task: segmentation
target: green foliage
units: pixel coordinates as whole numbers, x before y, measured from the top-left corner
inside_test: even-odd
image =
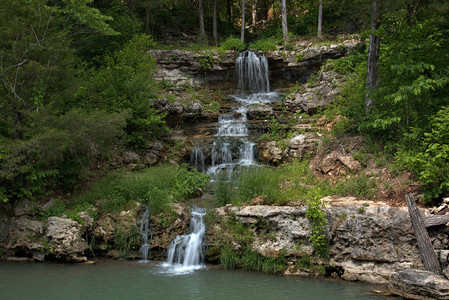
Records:
[[[198,58],[198,60],[200,64],[200,68],[203,70],[208,70],[212,69],[214,62],[214,58],[212,54],[213,53],[204,53],[204,55]]]
[[[135,226],[132,226],[128,229],[121,226],[118,226],[114,232],[113,238],[114,244],[114,249],[119,249],[122,256],[127,257],[134,251],[138,250],[141,244],[140,235],[139,229]]]
[[[115,35],[120,34],[113,30],[107,23],[107,21],[111,21],[113,19],[112,17],[103,15],[97,8],[89,6],[94,0],[62,0],[61,3],[61,11],[65,14],[70,18],[72,18],[77,22],[99,31],[105,34],[111,35]]]
[[[239,52],[243,51],[246,47],[245,43],[244,43],[238,38],[232,38],[232,37],[227,39],[222,43],[221,48],[224,50],[233,50]]]
[[[284,199],[280,191],[280,187],[277,174],[275,170],[267,168],[253,167],[242,167],[242,168],[233,172],[231,179],[225,171],[219,174],[214,186],[214,191],[220,205],[224,205],[228,203],[237,204],[249,203],[253,198],[260,196],[263,200],[265,204],[279,204],[283,203]]]
[[[267,38],[269,39],[261,39],[257,40],[252,44],[248,47],[251,50],[263,51],[264,52],[277,49],[277,45],[276,40],[272,38]]]
[[[259,139],[261,141],[265,140],[270,141],[278,141],[286,137],[287,128],[286,124],[284,124],[279,121],[274,117],[272,117],[266,128],[268,132],[260,136]]]
[[[1,148],[0,165],[0,181],[3,187],[1,192],[6,199],[15,199],[25,197],[36,197],[44,194],[48,188],[58,184],[62,184],[72,189],[77,181],[86,175],[88,159],[106,158],[110,152],[109,147],[117,138],[123,135],[123,130],[126,114],[112,114],[101,111],[94,111],[87,113],[74,109],[63,115],[56,115],[52,112],[44,110],[28,114],[27,122],[29,126],[26,139],[14,139],[6,140]]]
[[[326,239],[326,233],[328,222],[326,213],[323,209],[325,205],[322,203],[320,195],[312,195],[311,199],[307,203],[308,205],[306,215],[311,225],[312,233],[308,240],[312,243],[315,253],[320,257],[324,258],[328,257],[329,253],[329,246]]]
[[[40,218],[44,221],[48,219],[50,217],[55,216],[59,217],[63,215],[66,211],[66,206],[62,200],[60,199],[55,199],[53,203],[50,207],[46,212],[42,214],[42,218]]]
[[[359,197],[370,199],[374,198],[376,194],[377,182],[375,178],[369,178],[362,170],[362,172],[345,180],[340,181],[335,188],[337,194],[344,196],[349,195],[353,195]]]
[[[426,200],[431,200],[445,194],[449,191],[449,107],[445,106],[432,118],[430,125],[430,130],[424,133],[417,131],[412,132],[407,136],[409,140],[421,141],[420,145],[410,148],[402,148],[398,151],[397,158],[402,165],[414,170],[424,187]]]
[[[239,260],[238,254],[229,247],[225,246],[221,248],[219,259],[220,263],[220,264],[224,269],[229,270],[233,270],[237,268],[238,266],[238,258]]]
[[[107,23],[110,27],[110,29],[119,34],[105,34],[104,32],[96,30],[87,31],[80,27],[84,26],[79,24],[69,29],[75,33],[73,42],[75,46],[77,55],[84,60],[95,65],[101,65],[105,56],[109,56],[120,49],[137,34],[141,33],[142,25],[135,17],[130,14],[126,3],[121,1],[102,1],[102,4],[96,5],[99,11],[110,19]]]
[[[229,241],[225,241],[225,245],[221,247],[219,260],[221,265],[228,270],[239,268],[250,271],[261,272],[272,274],[285,269],[287,265],[286,255],[285,251],[280,251],[276,257],[272,256],[265,257],[258,253],[251,250],[250,245],[253,237],[252,233],[248,227],[242,224],[237,220],[231,217],[229,217],[227,224],[228,228],[234,237],[243,248],[239,250],[234,250],[228,245]]]
[[[157,214],[169,210],[171,203],[188,199],[199,188],[204,188],[209,181],[209,176],[195,171],[189,171],[183,167],[176,167],[168,165],[163,165],[150,168],[141,173],[137,173],[109,176],[95,185],[87,194],[80,196],[77,203],[88,203],[92,204],[97,201],[101,201],[101,207],[107,211],[118,211],[130,206],[135,201],[147,204],[152,214]]]
[[[92,68],[87,71],[84,78],[75,95],[73,104],[86,109],[103,109],[113,112],[120,112],[128,109],[131,114],[127,121],[126,129],[127,133],[126,141],[129,148],[144,148],[148,140],[157,139],[166,132],[164,115],[155,110],[148,98],[155,93],[155,84],[152,77],[155,69],[155,61],[147,51],[153,43],[151,37],[144,35],[138,35],[121,50],[115,53],[111,57],[105,56],[105,66],[98,69]]]

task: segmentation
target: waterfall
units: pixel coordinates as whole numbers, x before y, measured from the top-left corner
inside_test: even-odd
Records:
[[[242,93],[248,92],[253,93],[268,93],[270,90],[269,82],[269,78],[268,61],[264,55],[257,56],[254,52],[250,51],[243,51],[236,60],[236,68],[238,88]]]
[[[145,211],[140,221],[141,245],[142,244],[140,249],[141,257],[143,262],[148,262],[149,254],[149,240],[148,238],[150,234],[150,242],[152,238],[152,235],[149,229],[149,221],[150,213],[148,207],[145,207]]]
[[[264,55],[259,55],[251,51],[245,51],[240,54],[236,60],[236,70],[237,84],[240,94],[236,95],[230,95],[236,103],[230,112],[221,114],[218,119],[218,125],[214,137],[214,141],[210,151],[211,155],[210,166],[204,167],[204,156],[202,150],[196,147],[191,151],[191,165],[201,171],[205,169],[207,174],[211,175],[213,181],[217,178],[218,172],[226,171],[231,179],[234,170],[240,166],[252,166],[257,165],[256,152],[256,144],[252,139],[248,124],[247,115],[248,109],[259,104],[275,102],[280,100],[279,94],[275,92],[270,92],[268,60]]]
[[[205,159],[204,154],[202,150],[199,145],[195,145],[191,152],[190,163],[191,165],[195,167],[195,169],[199,171],[200,172],[205,172]]]
[[[203,259],[203,239],[206,232],[206,227],[202,217],[205,215],[205,209],[201,208],[193,208],[191,212],[190,229],[190,234],[177,236],[170,244],[168,248],[168,253],[167,264],[174,267],[181,272],[197,269],[202,267]]]

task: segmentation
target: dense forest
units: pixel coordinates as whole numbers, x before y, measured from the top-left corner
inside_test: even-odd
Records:
[[[0,0],[0,199],[4,202],[13,202],[23,198],[35,199],[57,192],[72,192],[95,174],[108,172],[105,166],[115,152],[125,149],[144,149],[149,141],[162,141],[169,144],[165,115],[152,106],[162,87],[152,78],[157,65],[147,50],[161,48],[187,48],[195,51],[214,48],[243,50],[249,46],[260,50],[289,49],[295,41],[307,39],[317,42],[336,39],[337,35],[359,33],[363,46],[333,64],[334,70],[347,75],[347,84],[341,96],[329,111],[328,115],[345,115],[341,131],[353,134],[361,134],[389,157],[399,169],[412,171],[422,185],[427,200],[439,199],[449,193],[449,97],[447,91],[449,80],[449,3],[444,0],[399,0],[393,1],[371,0],[241,0]],[[375,80],[367,79],[367,69],[373,62]],[[377,39],[377,57],[371,57],[376,46],[370,45],[370,40]]]

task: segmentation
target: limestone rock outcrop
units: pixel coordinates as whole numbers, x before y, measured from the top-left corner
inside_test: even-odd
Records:
[[[264,162],[274,165],[299,159],[316,154],[316,152],[321,141],[314,134],[298,134],[292,138],[281,141],[262,141],[257,144],[258,149],[259,159]]]
[[[326,204],[328,223],[326,238],[329,244],[330,266],[341,269],[344,280],[386,284],[391,274],[413,267],[423,267],[421,261],[415,235],[410,222],[408,211],[406,207],[393,207],[381,202],[360,201],[352,197],[333,198],[329,197],[322,199]],[[251,243],[252,250],[266,256],[276,255],[282,250],[286,251],[288,259],[293,264],[303,256],[313,254],[313,248],[309,240],[311,229],[309,221],[306,217],[307,208],[303,206],[272,206],[258,205],[241,207],[229,206],[219,208],[215,211],[218,219],[223,220],[232,217],[251,231],[252,238]],[[431,231],[430,234],[437,252],[448,248],[447,234],[449,230],[444,228],[443,231]],[[212,235],[208,237],[210,247],[217,246],[213,232],[220,232],[219,236],[232,236],[232,232],[227,232],[226,223],[220,223],[210,231]],[[240,248],[238,240],[233,240],[235,250]],[[296,274],[291,268],[289,274]]]
[[[84,255],[87,248],[87,241],[83,238],[84,230],[82,225],[75,221],[67,218],[55,217],[50,217],[46,224],[46,236],[49,242],[49,251],[58,258],[64,259],[68,261],[79,262],[87,261],[87,259]]]
[[[413,269],[408,269],[391,275],[388,286],[391,292],[408,299],[418,299],[422,300],[433,299],[449,299],[449,280],[441,276],[428,271]]]
[[[284,104],[289,111],[294,112],[305,112],[308,114],[315,114],[318,110],[326,108],[334,100],[336,95],[340,92],[339,84],[339,80],[341,76],[337,73],[332,71],[324,71],[317,80],[317,83],[313,86],[304,85],[302,89],[287,96],[284,100]]]

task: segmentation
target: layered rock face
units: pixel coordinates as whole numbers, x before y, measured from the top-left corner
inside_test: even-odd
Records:
[[[50,217],[44,221],[39,220],[40,214],[44,214],[51,206],[52,202],[41,205],[23,199],[10,209],[14,214],[0,218],[0,246],[3,258],[10,260],[32,260],[43,261],[51,259],[68,262],[84,262],[88,260],[87,256],[93,252],[97,255],[114,258],[128,257],[133,258],[140,258],[140,220],[143,214],[142,207],[138,202],[133,209],[116,213],[101,214],[96,221],[87,211],[79,212],[79,222],[65,217]],[[150,227],[153,238],[150,243],[152,255],[161,258],[164,250],[177,235],[188,231],[189,215],[184,208],[179,205],[174,205],[171,212],[163,214],[158,214],[150,217]]]
[[[155,75],[155,79],[159,81],[164,81],[176,86],[185,85],[198,86],[206,83],[210,84],[227,85],[230,89],[235,86],[233,81],[235,77],[235,60],[238,55],[236,51],[217,52],[219,51],[209,51],[195,52],[183,50],[150,50],[149,53],[151,53],[158,64],[158,68]],[[294,51],[286,50],[282,50],[268,51],[264,53],[268,60],[270,67],[270,80],[275,86],[284,81],[295,82],[305,82],[311,73],[317,72],[323,63],[329,59],[336,59],[345,56],[348,52],[359,44],[359,40],[355,39],[348,39],[344,41],[329,45],[322,45],[314,46],[304,43],[297,45],[298,49]]]
[[[399,272],[392,275],[390,277],[389,289],[394,293],[408,299],[419,299],[423,300],[438,299],[449,299],[449,281],[442,276],[433,274],[432,272],[421,270],[411,269]]]
[[[236,53],[231,51],[224,53],[219,53],[215,51],[196,52],[181,50],[151,50],[149,51],[155,59],[159,67],[156,72],[155,77],[156,80],[163,80],[174,85],[189,85],[194,86],[201,85],[207,82],[228,81],[233,75],[235,64]]]
[[[339,87],[341,75],[332,71],[324,71],[317,79],[317,81],[314,86],[304,86],[303,90],[288,95],[284,100],[284,104],[288,110],[293,112],[302,111],[308,114],[315,114],[318,110],[326,108],[335,98],[335,97],[340,91]]]
[[[359,201],[351,197],[335,199],[325,198],[328,223],[326,238],[330,246],[329,252],[330,256],[329,265],[342,269],[343,273],[342,277],[347,280],[386,284],[390,275],[396,272],[414,267],[423,268],[416,242],[416,238],[411,225],[407,208],[401,207],[392,207],[382,203]],[[306,216],[307,207],[297,206],[262,206],[235,207],[231,206],[219,208],[215,211],[220,219],[225,219],[231,216],[235,216],[236,220],[252,231],[252,250],[265,256],[276,255],[282,250],[286,252],[291,264],[286,274],[302,274],[301,270],[297,269],[294,263],[305,255],[312,255],[314,249],[308,239],[311,233],[311,226]],[[447,237],[448,229],[444,228],[439,231],[430,231],[436,251],[440,252],[444,249],[448,249],[449,245]],[[226,227],[222,223],[212,228],[210,233],[227,231]],[[209,236],[209,245],[216,246],[214,236]],[[233,242],[236,249],[240,247],[237,240]],[[267,239],[266,232],[270,233],[271,239]]]

